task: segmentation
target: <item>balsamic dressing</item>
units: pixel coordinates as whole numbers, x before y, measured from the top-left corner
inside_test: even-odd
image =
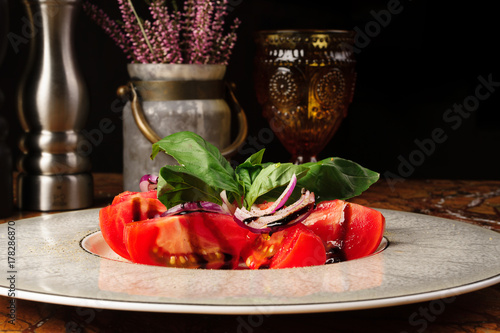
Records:
[[[326,254],[327,258],[325,264],[331,264],[340,262],[345,261],[347,260],[344,251],[339,247],[334,247],[327,251]]]
[[[284,216],[283,218],[273,221],[269,222],[266,227],[277,227],[285,225],[297,218],[311,209],[311,205],[306,205],[308,206],[305,206],[299,210],[290,214],[291,215]],[[274,214],[267,214],[267,215],[251,217],[244,219],[243,222],[247,225],[256,220],[260,218],[270,216]]]
[[[185,215],[193,213],[208,213],[209,211],[202,209],[198,209],[196,210],[188,210],[182,211],[174,215],[174,216],[177,215]]]
[[[348,204],[344,209],[344,220],[340,223],[341,227],[341,233],[339,238],[340,240],[340,245],[334,246],[327,250],[327,257],[326,264],[330,264],[345,261],[347,260],[345,253],[343,249],[343,245],[348,231],[348,225],[347,221],[350,221],[351,210]]]
[[[133,199],[132,200],[132,212],[133,216],[132,217],[132,221],[140,221],[141,219],[141,209],[140,204],[141,206],[141,201],[139,198],[135,198]]]

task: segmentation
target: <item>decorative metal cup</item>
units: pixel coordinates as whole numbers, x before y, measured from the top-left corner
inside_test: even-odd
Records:
[[[257,32],[256,41],[257,46],[255,84],[258,101],[263,109],[263,115],[268,121],[272,129],[286,149],[292,154],[292,162],[299,163],[314,161],[335,133],[346,115],[353,96],[356,77],[353,47],[355,32],[336,30],[270,30]]]

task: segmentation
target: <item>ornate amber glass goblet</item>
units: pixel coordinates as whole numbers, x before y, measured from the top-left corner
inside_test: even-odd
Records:
[[[331,139],[347,114],[348,107],[352,101],[356,77],[354,53],[354,32],[339,30],[270,30],[258,32],[256,39],[257,51],[255,61],[255,86],[258,102],[262,107],[263,114],[269,123],[273,131],[287,150],[292,156],[291,160],[296,163],[315,162],[317,156]]]

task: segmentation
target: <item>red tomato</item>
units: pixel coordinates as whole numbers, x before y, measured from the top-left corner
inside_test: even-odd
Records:
[[[302,224],[298,224],[298,225],[285,229],[285,235],[282,243],[277,252],[273,257],[270,264],[271,269],[280,268],[305,267],[325,264],[326,260],[326,255],[325,248],[321,239],[313,232]]]
[[[267,234],[257,234],[251,233],[251,238],[247,245],[242,252],[242,259],[248,268],[253,269],[268,268],[273,257],[282,243],[285,235],[285,230],[276,232],[271,235]]]
[[[162,266],[192,268],[207,268],[211,269],[224,268],[237,268],[241,251],[247,242],[249,232],[235,223],[232,216],[215,213],[195,212],[189,214],[157,218],[143,222],[128,223],[125,228],[125,244],[133,262],[144,264]]]
[[[380,243],[382,238],[385,226],[385,219],[379,211],[357,204],[339,200],[321,202],[303,223],[322,239],[329,256],[329,260],[336,261],[356,259],[372,254],[376,250]]]
[[[356,259],[374,253],[380,244],[382,239],[385,227],[385,217],[378,211],[358,204],[348,203],[344,211],[346,221],[348,221],[348,230],[345,238],[343,251],[345,254],[347,259]]]
[[[309,229],[302,224],[298,224],[272,234],[271,236],[266,234],[256,236],[252,243],[250,243],[244,251],[242,257],[247,266],[252,269],[267,268],[286,268],[311,266],[324,264],[326,260],[326,255],[324,246],[322,240]]]
[[[338,246],[342,245],[336,243],[343,238],[344,231],[342,221],[344,221],[344,212],[347,202],[340,200],[333,200],[331,201],[324,201],[318,204],[316,208],[312,212],[302,223],[315,232],[324,242],[327,248]]]
[[[132,199],[132,198],[137,197],[146,198],[157,199],[157,191],[155,190],[150,190],[152,191],[144,192],[137,192],[125,191],[121,193],[114,197],[112,204],[114,204]]]
[[[116,203],[103,208],[99,211],[100,228],[104,239],[112,250],[124,258],[130,259],[130,257],[124,243],[124,228],[125,224],[135,221],[141,221],[157,217],[167,209],[159,200],[145,197],[145,198],[140,195],[129,195],[120,198]]]

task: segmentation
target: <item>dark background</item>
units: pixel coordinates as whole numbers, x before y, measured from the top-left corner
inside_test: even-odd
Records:
[[[383,26],[376,21],[375,16],[388,8],[389,1],[374,0],[352,1],[231,0],[230,20],[236,16],[243,22],[238,32],[238,41],[228,68],[227,79],[236,83],[238,88],[236,94],[249,119],[249,139],[234,160],[241,161],[263,146],[267,147],[267,161],[287,161],[290,157],[278,140],[259,130],[268,127],[255,100],[252,77],[254,49],[253,32],[262,29],[306,28],[327,29],[353,29],[364,32],[378,25],[379,31],[363,38],[358,33],[357,73],[358,77],[354,100],[340,129],[319,157],[338,156],[351,159],[388,177],[479,179],[500,179],[500,91],[493,92],[468,118],[461,118],[461,124],[445,121],[443,117],[448,109],[474,95],[481,76],[500,83],[499,60],[500,29],[495,2],[455,2],[445,3],[436,1],[406,0],[400,2],[401,13],[391,15],[389,23]],[[93,147],[91,157],[94,172],[120,172],[122,168],[122,137],[120,113],[116,106],[116,89],[127,82],[126,58],[106,34],[84,14],[79,14],[75,39],[79,65],[82,70],[90,93],[90,111],[86,130],[98,128],[99,120],[110,118],[117,128],[104,136],[102,143]],[[28,44],[21,44],[17,53],[10,44],[0,70],[0,87],[6,98],[0,114],[6,118],[10,126],[9,143],[16,158],[19,154],[17,145],[22,131],[16,113],[15,99],[16,89],[27,60]],[[26,15],[21,1],[9,1],[10,32],[22,36],[26,23]],[[443,129],[446,140],[425,153],[414,141],[432,141],[432,131],[438,128]],[[107,0],[97,2],[107,13],[118,15],[116,1]]]

